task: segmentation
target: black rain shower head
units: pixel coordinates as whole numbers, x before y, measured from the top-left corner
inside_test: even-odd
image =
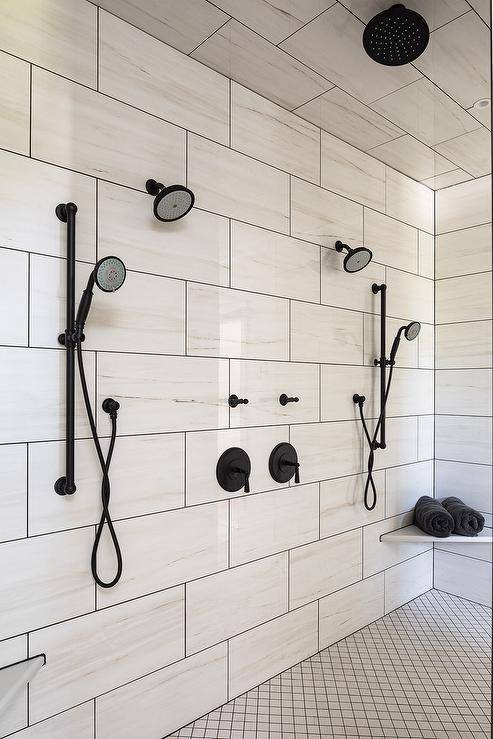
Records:
[[[419,14],[401,4],[396,4],[373,17],[366,26],[363,35],[363,46],[370,58],[380,64],[388,66],[399,66],[412,62],[422,54],[428,45],[430,33],[426,20]]]
[[[357,272],[365,268],[372,259],[372,252],[368,249],[364,247],[361,247],[353,249],[339,240],[335,244],[336,251],[340,252],[347,251],[343,264],[343,267],[346,272],[351,273]]]
[[[146,189],[149,194],[155,197],[153,210],[156,218],[161,221],[168,222],[173,222],[185,216],[192,208],[195,201],[195,197],[192,191],[182,185],[172,185],[167,187],[153,179],[149,179],[146,183]]]
[[[126,276],[126,269],[122,260],[114,256],[109,256],[101,259],[97,262],[88,279],[87,285],[83,292],[79,305],[76,318],[76,331],[80,339],[82,334],[92,301],[94,283],[104,292],[113,292],[119,289],[124,283]]]
[[[408,341],[412,341],[417,338],[421,328],[421,324],[416,321],[412,321],[408,325],[400,327],[393,342],[390,354],[390,362],[392,365],[395,361],[395,359],[400,342],[402,334],[403,332],[405,337]]]

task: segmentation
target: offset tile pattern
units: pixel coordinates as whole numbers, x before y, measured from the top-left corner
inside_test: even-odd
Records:
[[[0,147],[24,154],[29,154],[30,136],[30,69],[29,64],[3,53],[0,53]]]
[[[489,736],[489,682],[491,609],[436,590],[430,591],[385,616],[375,608],[371,599],[363,604],[374,617],[374,622],[325,649],[171,735],[170,739],[206,739],[213,732],[220,737],[264,738],[269,736],[296,737],[348,737],[358,735],[380,737],[412,736],[422,739],[429,737],[448,739],[470,736],[485,739]],[[441,634],[440,645],[436,640],[436,633]],[[363,582],[370,583],[378,577]]]

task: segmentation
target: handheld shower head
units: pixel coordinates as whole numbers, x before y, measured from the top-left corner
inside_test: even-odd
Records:
[[[360,247],[353,249],[339,240],[335,244],[336,251],[340,252],[347,251],[343,264],[343,267],[346,272],[351,273],[357,272],[365,268],[372,259],[372,253],[368,248]]]
[[[419,14],[401,4],[394,4],[390,8],[379,13],[368,22],[363,34],[363,47],[372,60],[380,64],[388,66],[399,66],[412,62],[422,54],[428,45],[430,33],[426,20]]]
[[[413,321],[406,325],[400,327],[393,342],[390,354],[390,362],[391,364],[395,363],[395,359],[400,342],[402,334],[403,332],[405,337],[409,342],[416,339],[419,333],[421,328],[421,324],[417,321]]]
[[[167,187],[153,179],[149,179],[146,183],[146,189],[149,194],[155,196],[153,211],[156,218],[161,221],[168,222],[172,222],[178,220],[186,215],[192,208],[195,201],[195,197],[192,191],[182,185],[172,185]]]
[[[76,318],[76,333],[79,340],[82,336],[84,327],[92,301],[94,283],[104,292],[113,292],[119,289],[124,283],[126,276],[126,269],[122,260],[114,256],[109,256],[101,259],[97,262],[88,279],[87,285],[83,292],[79,305]]]

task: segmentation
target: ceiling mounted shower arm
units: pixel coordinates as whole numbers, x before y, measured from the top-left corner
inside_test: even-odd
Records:
[[[74,460],[75,450],[75,351],[76,347],[75,332],[75,243],[77,206],[70,202],[65,204],[60,204],[56,207],[55,212],[58,219],[67,224],[67,272],[66,295],[66,331],[58,337],[59,343],[65,347],[66,361],[66,367],[65,390],[66,394],[65,405],[65,419],[66,423],[65,440],[65,475],[57,479],[54,485],[55,492],[60,495],[72,495],[76,490],[75,479],[75,464]]]
[[[375,448],[386,449],[386,420],[385,409],[386,401],[385,397],[386,393],[386,368],[390,363],[386,356],[386,285],[373,283],[372,287],[372,291],[375,295],[380,293],[380,357],[374,360],[374,365],[380,367],[380,439],[373,444]]]

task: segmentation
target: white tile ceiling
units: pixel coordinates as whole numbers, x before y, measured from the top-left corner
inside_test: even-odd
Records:
[[[435,189],[483,175],[490,171],[490,110],[473,107],[476,100],[490,97],[489,0],[407,0],[406,5],[424,15],[432,32],[428,48],[413,64],[392,68],[376,64],[364,52],[361,39],[365,23],[377,13],[389,7],[391,0],[215,0],[93,0],[100,6],[187,54],[359,148],[366,151],[404,173]]]

